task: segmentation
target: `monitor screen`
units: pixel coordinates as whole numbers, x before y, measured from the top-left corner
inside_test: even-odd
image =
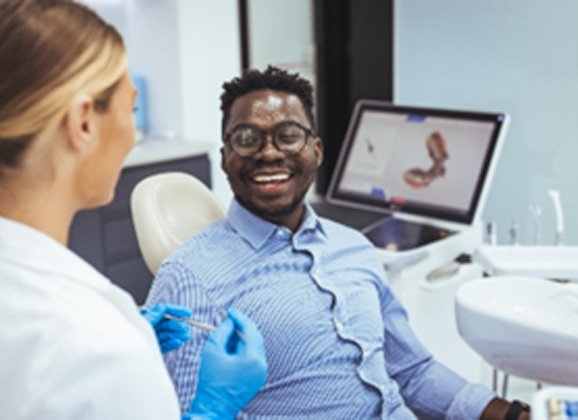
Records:
[[[492,171],[498,156],[500,140],[505,134],[508,117],[505,113],[479,112],[395,105],[387,102],[361,100],[356,104],[327,194],[328,202],[388,213],[399,212],[471,225],[481,209]]]

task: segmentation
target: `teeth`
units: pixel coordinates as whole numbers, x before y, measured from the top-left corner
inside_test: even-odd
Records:
[[[259,175],[257,175],[253,178],[255,182],[266,183],[266,182],[281,181],[287,180],[289,178],[289,174],[271,174],[269,175],[263,174]]]

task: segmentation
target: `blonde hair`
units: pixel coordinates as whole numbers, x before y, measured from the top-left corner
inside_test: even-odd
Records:
[[[95,109],[100,112],[106,112],[113,93],[126,68],[126,53],[120,34],[86,6],[66,0],[0,0],[0,166],[16,166],[28,145],[41,133],[54,127],[61,122],[74,96],[79,93],[85,93],[95,98]]]

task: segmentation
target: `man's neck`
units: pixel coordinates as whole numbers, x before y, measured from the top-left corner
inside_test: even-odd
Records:
[[[266,221],[276,225],[285,227],[295,233],[301,225],[305,214],[305,205],[302,201],[298,210],[297,209],[293,211],[288,213],[276,214],[268,214],[252,208],[239,201],[240,205],[255,216]]]

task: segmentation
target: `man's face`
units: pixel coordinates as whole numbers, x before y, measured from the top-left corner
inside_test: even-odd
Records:
[[[285,226],[294,231],[298,228],[303,212],[304,197],[315,177],[316,172],[322,161],[322,144],[319,138],[310,136],[306,144],[300,152],[291,154],[278,150],[273,143],[271,135],[267,135],[263,148],[252,156],[246,157],[239,156],[227,143],[221,149],[222,160],[221,165],[227,176],[236,198],[243,206],[256,215],[276,224]],[[240,126],[250,125],[262,130],[268,130],[281,123],[295,122],[307,128],[311,126],[299,98],[295,95],[277,91],[265,90],[257,90],[244,95],[236,99],[230,110],[230,117],[225,126],[225,135]]]

